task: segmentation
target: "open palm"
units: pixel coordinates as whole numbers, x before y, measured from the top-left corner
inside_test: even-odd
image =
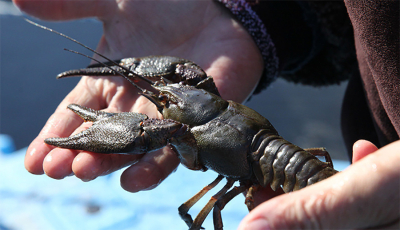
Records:
[[[97,51],[112,59],[153,55],[164,55],[177,56],[191,60],[200,65],[209,75],[213,76],[216,84],[223,98],[241,102],[246,98],[259,80],[263,66],[261,55],[248,33],[217,3],[210,1],[97,1],[29,1],[13,0],[21,9],[31,15],[48,20],[64,20],[88,17],[96,17],[104,23],[104,34],[100,40]],[[72,174],[86,181],[130,165],[122,175],[121,184],[126,190],[134,192],[155,187],[177,167],[179,161],[175,154],[168,148],[142,155],[105,155],[57,148],[44,144],[43,140],[48,137],[68,136],[87,128],[89,124],[83,124],[81,119],[65,108],[68,104],[75,103],[92,108],[115,112],[130,111],[145,113],[152,117],[160,117],[154,106],[147,99],[138,96],[137,91],[120,77],[83,77],[77,86],[68,94],[48,121],[38,136],[29,146],[25,160],[25,166],[31,173],[38,174],[45,172],[48,176],[59,179]]]

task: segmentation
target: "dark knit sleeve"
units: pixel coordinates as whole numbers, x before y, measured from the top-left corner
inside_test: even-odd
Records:
[[[354,75],[358,75],[357,61],[355,53],[354,40],[352,28],[344,3],[340,1],[267,1],[243,0],[216,0],[225,6],[248,31],[253,38],[263,57],[265,66],[263,75],[255,92],[256,94],[268,86],[271,82],[279,76],[293,82],[316,86],[323,86],[331,84],[338,84]]]

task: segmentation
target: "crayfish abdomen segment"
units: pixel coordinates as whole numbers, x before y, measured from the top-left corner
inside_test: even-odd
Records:
[[[264,187],[270,184],[272,189],[275,190],[281,186],[285,192],[288,192],[300,189],[329,177],[337,173],[328,163],[321,161],[309,152],[285,140],[280,136],[262,129],[256,136],[257,145],[253,147],[253,152],[251,155],[259,159],[253,159],[252,166],[253,171],[260,185]]]

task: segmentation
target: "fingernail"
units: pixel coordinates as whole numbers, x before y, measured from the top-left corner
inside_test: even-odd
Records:
[[[93,177],[95,178],[79,178],[84,182],[88,182],[93,180],[97,178],[98,177]]]
[[[151,190],[157,187],[159,184],[157,183],[158,184],[154,184],[146,188],[141,189],[142,191],[146,191]]]
[[[251,221],[247,224],[244,229],[247,230],[269,230],[270,228],[270,227],[267,220],[262,218]]]

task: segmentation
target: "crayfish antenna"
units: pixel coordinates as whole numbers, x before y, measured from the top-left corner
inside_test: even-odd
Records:
[[[80,45],[96,54],[105,59],[116,66],[117,66],[134,75],[146,82],[150,84],[154,89],[159,90],[155,87],[155,83],[148,79],[142,76],[136,74],[129,69],[122,65],[110,59],[89,47],[74,39],[64,34],[44,26],[25,18],[26,21],[31,24],[38,27],[49,31],[59,35]],[[154,98],[158,98],[153,92],[146,90],[142,88],[135,83],[127,76],[119,71],[104,63],[94,58],[79,52],[71,50],[64,48],[64,50],[84,56],[100,64],[121,76],[127,80],[139,90],[139,94],[142,95],[148,99],[155,105],[160,112],[164,107]],[[169,80],[165,79],[164,78],[164,82]]]
[[[112,71],[120,75],[127,80],[138,89],[142,92],[146,91],[145,90],[132,81],[132,80],[122,73],[116,70],[102,62],[94,58],[79,52],[65,48],[64,49],[64,50],[80,55],[88,58],[96,62],[97,62],[105,67],[109,68]],[[150,82],[153,84],[151,81]],[[147,78],[146,80],[148,80]]]
[[[127,67],[121,65],[113,60],[110,59],[100,53],[85,45],[75,39],[72,38],[66,35],[55,30],[51,29],[47,27],[34,22],[30,20],[25,18],[25,22],[26,21],[31,24],[38,27],[49,31],[59,35],[67,39],[72,41],[77,44],[80,45],[96,54],[110,62],[117,66],[121,67],[123,69],[129,73],[130,73],[136,76],[150,84],[153,85],[154,83],[148,79],[142,76],[138,75],[137,75],[128,68],[125,68]],[[94,59],[91,59],[98,62],[102,64],[104,64]],[[127,80],[127,77],[123,75],[125,79],[126,78]],[[129,80],[131,83],[133,82]]]
[[[162,111],[163,107],[155,98],[158,97],[152,92],[142,88],[132,81],[132,80],[122,73],[116,70],[102,62],[96,59],[89,56],[76,51],[64,48],[64,50],[81,55],[86,57],[92,60],[97,62],[102,65],[108,68],[112,71],[120,75],[130,82],[133,85],[140,91],[139,94],[145,97],[149,100],[156,106],[159,111]],[[158,90],[154,87],[154,83],[147,79],[145,79],[151,82],[151,86],[155,89]]]
[[[145,97],[150,101],[156,106],[158,111],[160,111],[161,114],[164,108],[162,104],[158,102],[155,98],[156,98],[156,95],[150,91],[146,90],[142,91],[144,92],[138,93],[141,95]]]

